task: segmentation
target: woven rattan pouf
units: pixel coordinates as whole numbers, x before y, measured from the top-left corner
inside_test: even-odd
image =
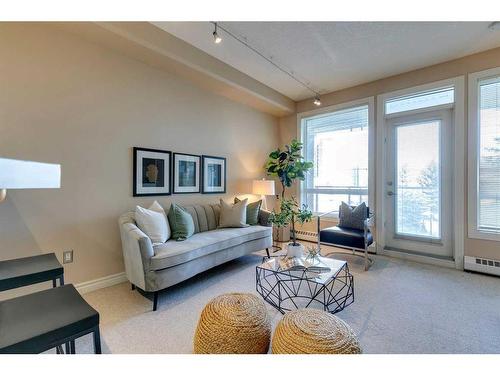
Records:
[[[329,313],[320,310],[312,309],[301,309],[286,313],[276,327],[272,341],[272,354],[357,354],[361,353],[361,347],[352,329],[342,320]]]
[[[228,354],[232,353],[243,354],[259,354],[268,352],[271,336],[271,326],[267,311],[263,301],[255,295],[242,293],[232,293],[219,296],[210,301],[202,311],[194,337],[194,354]]]

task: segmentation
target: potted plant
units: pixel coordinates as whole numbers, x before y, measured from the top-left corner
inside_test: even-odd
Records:
[[[266,171],[268,175],[278,177],[282,187],[280,204],[280,208],[278,212],[275,210],[271,213],[269,221],[278,228],[282,228],[291,225],[292,242],[288,244],[287,251],[287,256],[301,256],[304,251],[303,246],[296,241],[295,223],[298,222],[302,224],[308,222],[312,219],[312,213],[305,204],[300,207],[295,197],[291,196],[289,198],[285,196],[286,188],[290,188],[295,181],[305,179],[305,175],[313,166],[312,162],[303,161],[303,156],[301,155],[302,145],[303,144],[294,139],[289,145],[286,145],[284,150],[277,149],[269,154],[269,158],[266,164]]]

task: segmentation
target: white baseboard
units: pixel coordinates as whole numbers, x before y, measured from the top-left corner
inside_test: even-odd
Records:
[[[128,281],[125,274],[126,273],[122,272],[120,273],[111,275],[96,279],[84,282],[75,285],[76,290],[77,289],[80,294],[84,294],[100,289],[108,287]]]
[[[389,249],[379,249],[377,253],[381,255],[398,258],[415,262],[440,266],[448,268],[456,268],[454,260],[448,259],[444,259],[427,256],[419,254],[408,253],[400,251]]]

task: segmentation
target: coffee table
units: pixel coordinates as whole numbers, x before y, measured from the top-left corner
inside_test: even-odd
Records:
[[[329,267],[330,271],[322,273],[315,273],[304,270],[299,271],[283,270],[279,267],[279,257],[263,258],[263,264],[256,266],[256,290],[267,302],[283,314],[294,309],[310,307],[320,308],[331,313],[336,313],[342,310],[347,306],[354,302],[354,278],[350,272],[346,261],[320,257],[321,261]]]

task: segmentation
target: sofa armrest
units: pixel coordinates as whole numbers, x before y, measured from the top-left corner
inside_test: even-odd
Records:
[[[145,289],[146,285],[145,278],[145,274],[149,271],[150,265],[150,259],[154,254],[152,243],[149,237],[144,234],[135,224],[129,221],[120,220],[120,230],[125,267],[126,274],[129,281],[140,288]]]
[[[260,209],[262,210],[259,210],[258,220],[260,225],[263,226],[271,227],[272,225],[273,224],[269,222],[269,218],[271,214],[271,212],[266,210]]]
[[[154,256],[154,252],[152,242],[150,238],[146,235],[137,227],[127,232],[129,237],[129,241],[132,241],[133,245],[138,244],[138,248],[140,252],[143,263],[149,263],[149,259]]]

